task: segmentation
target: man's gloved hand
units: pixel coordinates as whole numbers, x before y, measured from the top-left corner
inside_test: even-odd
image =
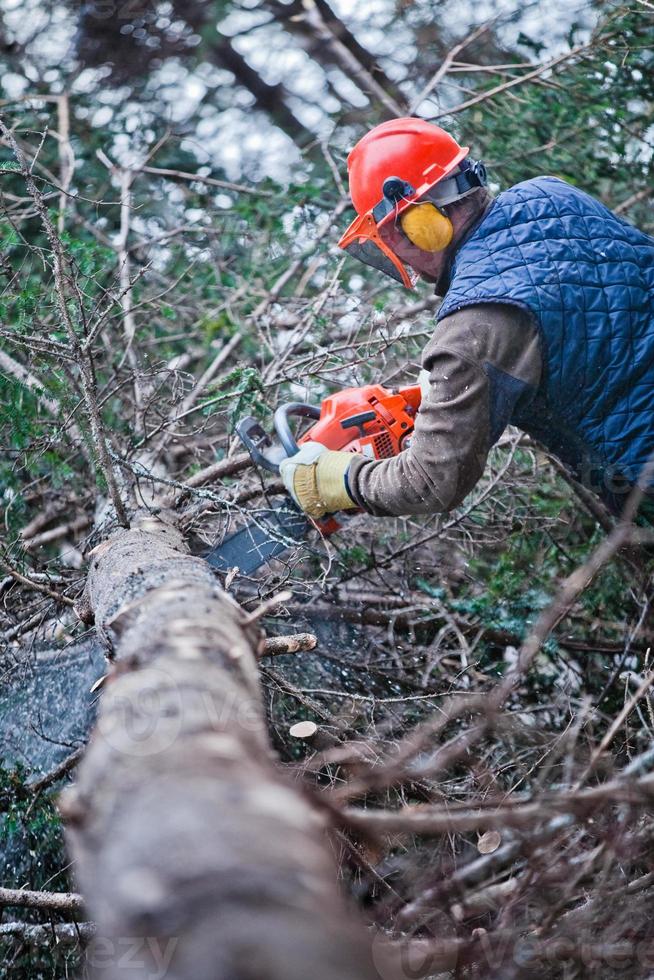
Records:
[[[348,491],[346,481],[346,472],[353,458],[353,454],[349,452],[328,450],[323,444],[311,441],[303,445],[297,454],[280,462],[280,473],[287,489],[297,504],[309,517],[319,518],[328,513],[357,507]]]

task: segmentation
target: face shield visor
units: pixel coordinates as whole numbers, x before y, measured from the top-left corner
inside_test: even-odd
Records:
[[[348,228],[339,242],[339,247],[355,258],[367,265],[380,271],[391,278],[401,283],[407,288],[412,289],[417,281],[417,274],[406,266],[383,240],[372,212],[356,218]]]

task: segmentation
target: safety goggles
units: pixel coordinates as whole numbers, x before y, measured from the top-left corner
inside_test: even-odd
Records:
[[[397,219],[407,208],[420,203],[431,203],[440,208],[459,199],[487,183],[485,167],[482,162],[467,160],[462,165],[460,172],[433,184],[416,189],[399,178],[390,176],[383,182],[383,198],[368,212],[357,217],[346,230],[337,245],[349,255],[376,269],[410,289],[414,288],[419,276],[403,262],[384,239],[384,231],[390,227],[402,234]]]

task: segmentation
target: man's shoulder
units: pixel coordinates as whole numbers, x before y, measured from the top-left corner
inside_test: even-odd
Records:
[[[578,188],[555,176],[543,175],[534,177],[511,186],[498,195],[463,248],[497,236],[508,244],[512,243],[516,234],[523,245],[531,238],[538,240],[546,234],[556,236],[562,228],[579,217],[596,217],[605,219],[612,214],[602,203]]]
[[[569,191],[575,191],[573,187],[557,177],[549,176],[536,176],[511,186],[496,196],[481,219],[462,243],[457,253],[457,264],[465,257],[473,254],[487,239],[499,236],[510,243],[510,232],[520,224],[543,223],[564,210],[563,202]]]
[[[561,178],[549,175],[539,175],[517,183],[501,192],[494,201],[498,204],[509,203],[539,199],[563,198],[579,196],[588,197],[587,194]]]
[[[551,175],[538,175],[512,185],[501,193],[532,193],[556,191],[558,189],[573,188],[568,182],[558,177]]]

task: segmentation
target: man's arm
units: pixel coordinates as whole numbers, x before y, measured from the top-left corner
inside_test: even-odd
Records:
[[[530,314],[513,305],[486,304],[466,308],[442,319],[423,355],[423,368],[429,372],[429,390],[423,397],[410,447],[395,458],[375,461],[356,458],[347,471],[348,490],[357,504],[374,515],[413,515],[449,511],[458,505],[474,486],[483,472],[489,449],[505,428],[517,403],[524,405],[532,398],[540,381],[542,365],[539,336]]]

